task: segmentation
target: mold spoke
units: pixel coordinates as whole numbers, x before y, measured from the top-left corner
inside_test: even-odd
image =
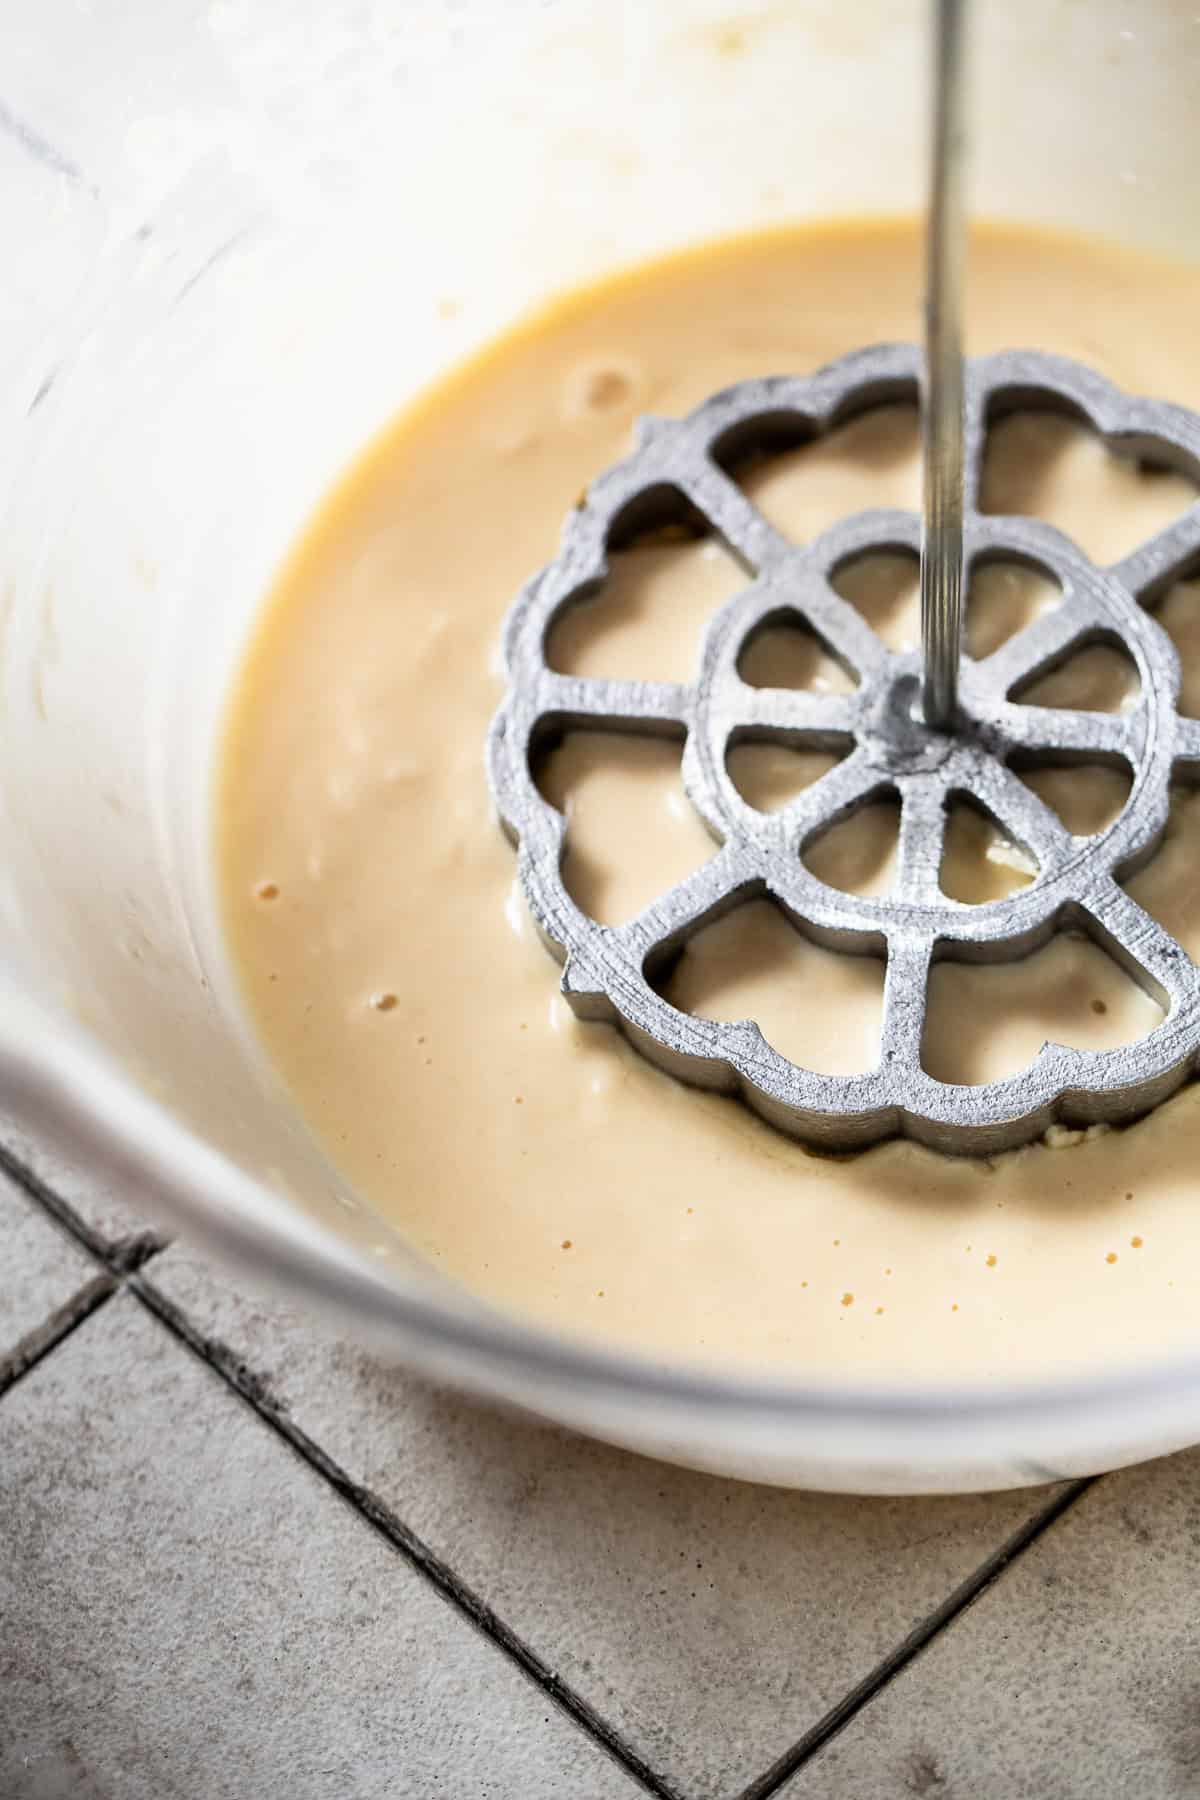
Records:
[[[707,458],[692,475],[681,483],[696,506],[701,510],[728,547],[752,569],[759,573],[768,572],[794,554],[794,547],[747,496],[732,478]]]
[[[945,784],[934,774],[923,774],[903,779],[897,783],[901,805],[895,891],[898,899],[914,902],[937,902],[942,899],[939,878],[947,820]]]
[[[1017,684],[1029,681],[1066,657],[1078,643],[1096,630],[1096,621],[1082,596],[1067,595],[1061,603],[1040,615],[977,665],[978,672],[992,690],[1007,698]]]
[[[1003,764],[990,762],[979,785],[978,798],[1013,842],[1035,857],[1042,873],[1050,873],[1069,851],[1073,840],[1053,810]]]
[[[685,684],[573,677],[545,672],[538,687],[538,710],[541,719],[565,725],[590,723],[594,728],[683,734],[690,712],[690,690]]]
[[[1125,755],[1134,723],[1131,715],[1088,711],[1007,702],[995,708],[993,715],[1007,751],[1039,751],[1080,760],[1101,761]]]
[[[916,1072],[920,1067],[921,1047],[927,1004],[928,979],[933,946],[928,940],[897,934],[889,938],[884,982],[880,1061],[887,1074],[894,1076],[906,1071]]]
[[[1200,555],[1200,502],[1196,502],[1179,517],[1112,566],[1111,574],[1143,604],[1153,603],[1174,582],[1182,577]]]
[[[641,967],[649,957],[667,956],[701,926],[720,915],[763,884],[758,870],[744,847],[728,844],[708,861],[613,933]]]
[[[889,782],[861,751],[855,751],[799,795],[795,801],[778,815],[787,827],[789,843],[801,848],[804,842],[847,816],[872,795],[889,786]]]
[[[834,589],[825,573],[819,575],[806,580],[795,601],[797,607],[821,638],[825,640],[842,660],[865,677],[876,671],[885,660],[886,650],[882,641],[858,609]]]
[[[852,696],[825,695],[797,690],[743,687],[729,703],[732,719],[729,738],[731,745],[746,739],[760,739],[767,736],[796,747],[837,749],[853,736],[857,719],[857,704]]]
[[[1178,940],[1116,882],[1109,878],[1090,895],[1084,909],[1097,926],[1106,947],[1142,987],[1160,991],[1155,997],[1166,997],[1172,1004],[1198,992],[1200,973]]]

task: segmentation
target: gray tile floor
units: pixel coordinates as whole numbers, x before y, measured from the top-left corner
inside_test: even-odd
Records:
[[[382,1364],[287,1303],[261,1294],[130,1216],[119,1200],[7,1130],[0,1195],[0,1789],[1,1800],[253,1800],[442,1795],[468,1800],[655,1795],[697,1800],[928,1795],[953,1800],[1200,1795],[1200,1699],[1195,1571],[1200,1555],[1200,1452],[1097,1481],[1000,1496],[881,1502],[783,1493],[676,1471],[463,1402]]]

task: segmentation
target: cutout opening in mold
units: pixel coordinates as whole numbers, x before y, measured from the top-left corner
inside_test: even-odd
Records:
[[[751,1020],[774,1049],[798,1066],[830,1075],[854,1075],[874,1068],[880,1053],[884,964],[879,955],[854,955],[813,942],[775,901],[761,896],[746,899],[694,933],[653,984],[670,1004],[692,1016],[731,1022]]]
[[[726,768],[735,789],[753,810],[768,814],[780,810],[835,767],[848,752],[849,745],[841,750],[797,748],[773,738],[753,737],[732,741],[726,752]]]
[[[714,610],[753,578],[680,488],[661,483],[639,495],[616,516],[608,534],[607,572],[584,584],[560,606],[546,628],[545,651],[546,664],[557,673],[594,678],[685,682],[695,674],[702,635]]]
[[[1063,600],[1061,583],[1052,570],[1038,562],[1006,552],[991,552],[974,557],[968,570],[964,600],[963,642],[967,655],[981,661]]]
[[[1007,697],[1025,706],[1112,713],[1129,712],[1141,698],[1141,679],[1133,657],[1115,635],[1098,631],[1076,640],[1062,655],[1013,682]]]
[[[1027,887],[1036,877],[1040,868],[1035,855],[1017,842],[996,817],[973,795],[955,791],[948,800],[938,886],[947,897],[971,905],[987,904]]]
[[[831,571],[831,585],[837,593],[857,610],[879,639],[889,649],[900,654],[919,647],[921,640],[920,595],[920,560],[916,553],[906,548],[875,547],[844,559]]]
[[[895,788],[885,783],[844,817],[820,827],[802,844],[801,861],[811,874],[831,888],[861,897],[886,897],[895,890],[900,818],[900,796]]]
[[[641,734],[571,729],[545,741],[532,770],[540,793],[567,819],[561,871],[566,891],[585,914],[604,925],[623,924],[712,857],[717,847],[685,794],[680,775],[681,743]]]
[[[1031,1065],[1047,1041],[1087,1050],[1106,1050],[1139,1041],[1161,1024],[1166,1009],[1165,998],[1145,970],[1132,968],[1129,959],[1103,940],[1097,928],[1065,916],[1049,941],[1019,959],[995,964],[955,960],[945,956],[935,961],[929,973],[921,1064],[936,1081],[974,1086],[1005,1079]]]
[[[1012,772],[1044,803],[1073,836],[1095,836],[1112,825],[1124,810],[1132,790],[1133,770],[1123,758],[1088,760],[1065,756],[1055,759],[1048,754],[1030,753],[1011,759]]]
[[[1107,440],[1079,408],[1047,389],[1004,391],[991,397],[980,484],[980,508],[984,513],[1035,516],[1063,531],[1098,566],[1116,562],[1180,517],[1200,492],[1200,465],[1182,449],[1154,439]]]
[[[713,456],[776,530],[794,543],[807,543],[849,515],[875,508],[920,510],[919,419],[911,381],[854,397],[829,427],[819,432],[799,415],[775,414],[733,429],[713,447]]]
[[[784,606],[770,613],[757,624],[741,645],[737,660],[738,675],[747,685],[758,688],[812,691],[816,693],[849,693],[858,685],[857,672],[812,626],[800,610]]]

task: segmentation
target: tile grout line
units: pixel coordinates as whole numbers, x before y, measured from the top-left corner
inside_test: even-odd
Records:
[[[135,1271],[170,1242],[151,1227],[111,1244],[83,1220],[76,1210],[28,1166],[17,1158],[6,1145],[0,1142],[0,1168],[26,1196],[48,1215],[54,1224],[116,1277]]]
[[[0,1141],[0,1170],[50,1226],[101,1266],[99,1270],[0,1359],[0,1399],[72,1335],[74,1331],[119,1292],[128,1273],[142,1266],[166,1246],[164,1241],[150,1228],[110,1245],[80,1217],[75,1210]]]
[[[20,1381],[43,1361],[120,1290],[120,1279],[104,1270],[96,1274],[0,1359],[0,1401]]]
[[[265,1383],[227,1348],[206,1338],[157,1288],[138,1279],[138,1272],[168,1244],[151,1230],[110,1247],[60,1195],[0,1143],[0,1167],[66,1235],[104,1266],[89,1288],[97,1290],[89,1305],[48,1336],[7,1382],[0,1364],[0,1396],[50,1352],[95,1310],[123,1289],[132,1293],[158,1321],[226,1383],[329,1486],[511,1660],[546,1696],[657,1800],[683,1800],[578,1694],[557,1676],[527,1644],[427,1546],[371,1494],[357,1485],[331,1458],[273,1403]]]
[[[264,1382],[232,1350],[198,1332],[186,1315],[151,1283],[132,1273],[124,1285],[168,1331],[223,1381],[278,1436],[379,1535],[442,1594],[445,1599],[510,1660],[550,1701],[657,1800],[683,1800],[683,1796],[641,1758],[588,1702],[546,1664],[541,1656],[379,1499],[357,1483],[276,1404]]]
[[[372,1494],[358,1486],[320,1447],[278,1409],[261,1379],[227,1348],[206,1338],[158,1289],[138,1278],[138,1272],[168,1245],[153,1229],[111,1247],[53,1189],[0,1143],[0,1167],[63,1232],[102,1265],[102,1272],[33,1335],[40,1341],[32,1348],[28,1337],[0,1368],[0,1396],[46,1357],[94,1312],[123,1289],[132,1293],[158,1321],[226,1383],[329,1486],[511,1660],[562,1711],[657,1800],[683,1800],[569,1685],[564,1682],[495,1612]]]
[[[1088,1476],[1073,1481],[1013,1534],[928,1615],[876,1667],[778,1759],[736,1796],[736,1800],[771,1800],[788,1781],[823,1749],[938,1637],[975,1603],[1039,1538],[1062,1518],[1102,1477]]]
[[[151,1228],[110,1246],[55,1191],[0,1143],[0,1167],[57,1225],[103,1266],[103,1270],[0,1363],[0,1398],[123,1288],[129,1290],[166,1329],[219,1376],[306,1464],[500,1650],[584,1732],[658,1800],[684,1800],[677,1790],[661,1777],[466,1584],[429,1547],[368,1490],[361,1487],[276,1405],[265,1383],[230,1348],[205,1336],[152,1284],[139,1279],[139,1272],[170,1243]],[[807,1732],[737,1796],[735,1800],[769,1800],[999,1578],[1100,1479],[1095,1475],[1074,1481],[997,1549]]]

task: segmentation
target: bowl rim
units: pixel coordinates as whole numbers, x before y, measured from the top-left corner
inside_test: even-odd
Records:
[[[217,1251],[310,1296],[418,1370],[484,1396],[518,1402],[560,1418],[563,1398],[595,1404],[613,1420],[638,1403],[656,1410],[642,1421],[649,1448],[668,1422],[664,1414],[777,1456],[830,1458],[887,1472],[942,1476],[949,1457],[957,1470],[995,1469],[998,1454],[1010,1456],[1026,1483],[1081,1473],[1078,1458],[1106,1468],[1200,1438],[1200,1354],[1160,1358],[1120,1370],[1018,1382],[912,1387],[728,1373],[568,1337],[492,1308],[464,1291],[441,1297],[381,1267],[211,1145],[129,1077],[83,1027],[8,984],[0,966],[0,1089],[14,1117],[159,1213],[164,1208]],[[1035,1447],[1056,1445],[1061,1453],[1042,1461]],[[728,1441],[713,1453],[733,1455]]]

